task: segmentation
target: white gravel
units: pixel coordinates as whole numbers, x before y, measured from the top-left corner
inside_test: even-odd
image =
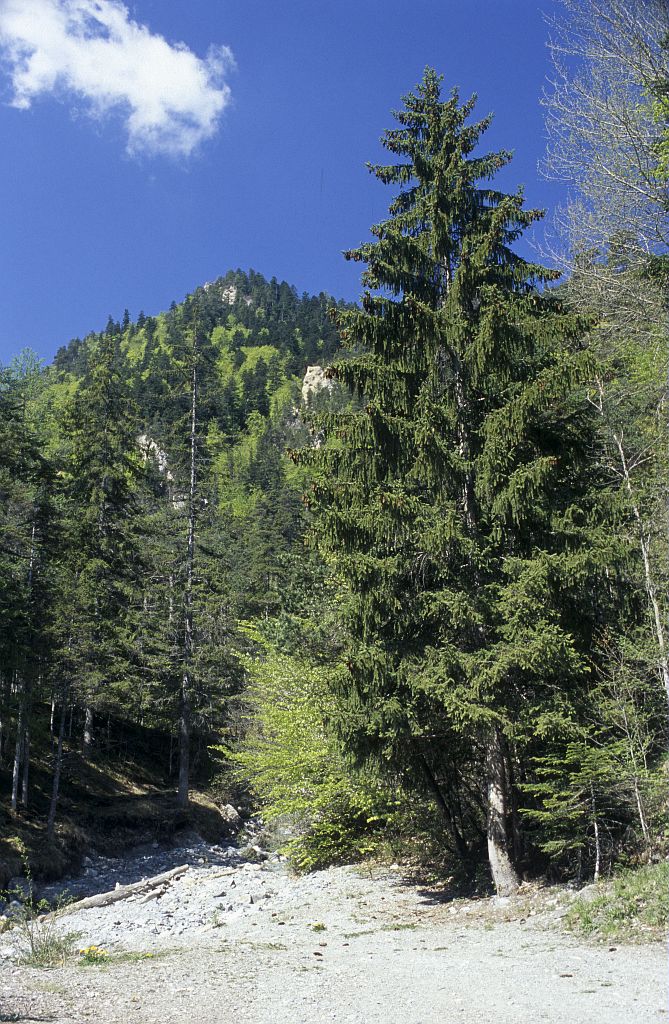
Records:
[[[134,900],[64,916],[58,927],[79,933],[77,946],[102,945],[112,956],[103,967],[74,964],[48,971],[17,965],[17,936],[14,930],[0,937],[0,1020],[47,1020],[64,1024],[184,1024],[318,1024],[330,1021],[352,1024],[442,1024],[461,1022],[500,1024],[578,1024],[595,1019],[599,1024],[644,1024],[667,1021],[664,951],[659,944],[613,947],[584,944],[560,930],[560,896],[530,891],[518,901],[443,901],[439,894],[403,881],[401,871],[338,868],[295,879],[275,856],[258,865],[244,860],[234,847],[213,847],[195,841],[175,850],[144,849],[120,862],[93,860],[84,876],[67,886],[79,896],[108,889],[188,862],[192,867],[161,898],[144,904]],[[153,954],[151,958],[130,960],[126,953]]]

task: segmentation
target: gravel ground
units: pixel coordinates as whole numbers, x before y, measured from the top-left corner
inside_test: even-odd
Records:
[[[439,1024],[478,1022],[501,1024],[581,1024],[592,1019],[605,1024],[667,1022],[664,951],[661,945],[625,946],[587,945],[562,932],[560,924],[567,893],[530,888],[516,900],[446,901],[440,892],[409,883],[399,870],[338,868],[295,879],[276,856],[252,864],[237,848],[208,846],[193,838],[189,844],[173,850],[147,848],[116,862],[97,858],[67,888],[78,897],[150,876],[182,863],[192,865],[161,897],[144,904],[137,899],[63,916],[58,928],[79,933],[75,946],[101,945],[111,956],[105,964],[88,966],[76,962],[48,971],[17,965],[20,950],[15,929],[0,937],[0,1021],[49,1021],[61,1024],[184,1024],[310,1024],[333,1021],[349,1024]]]

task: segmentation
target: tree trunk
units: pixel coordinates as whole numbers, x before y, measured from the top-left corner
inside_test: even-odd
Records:
[[[601,847],[599,829],[595,796],[593,784],[591,782],[590,789],[593,826],[595,845],[595,863],[593,875],[593,879],[596,883],[599,880],[601,871]]]
[[[191,724],[190,679],[189,674],[186,670],[183,674],[181,691],[179,729],[179,763],[177,801],[179,807],[186,807],[188,803],[190,764],[190,734]]]
[[[196,348],[197,340],[195,337],[194,346],[191,385],[190,471],[186,573],[184,600],[184,622],[183,667],[180,700],[179,741],[179,766],[177,802],[180,807],[185,807],[188,803],[190,764],[190,746],[192,711],[192,665],[194,649],[193,622],[193,583],[195,548],[197,480],[196,464],[197,446],[197,355]]]
[[[667,701],[669,705],[669,655],[666,632],[661,610],[657,586],[652,569],[649,537],[634,491],[626,455],[621,436],[613,434],[620,461],[622,474],[630,500],[632,510],[637,526],[643,565],[645,586],[653,617],[654,631],[658,646],[658,671],[664,686]]]
[[[137,882],[124,885],[107,892],[97,894],[66,905],[61,909],[47,915],[47,920],[84,910],[105,907],[132,897],[136,898],[139,894],[145,896],[152,891],[158,889],[157,895],[164,894],[171,882],[176,880],[189,870],[189,864],[184,864],[153,877],[143,879]]]
[[[493,881],[498,895],[505,896],[515,893],[519,885],[519,879],[513,864],[511,843],[508,832],[508,781],[506,773],[503,738],[498,726],[493,726],[488,730],[486,758],[487,824],[487,841],[489,861]],[[464,476],[461,493],[464,521],[469,535],[473,540],[477,534],[477,513],[474,482],[471,466],[471,441],[468,430],[469,415],[469,402],[464,374],[458,354],[454,350],[450,355],[454,374],[454,387],[458,416],[457,420],[458,448],[464,464],[469,466]],[[485,630],[481,628],[481,646],[486,646]]]
[[[83,732],[82,755],[87,761],[91,756],[93,741],[93,727],[94,717],[92,709],[88,704],[85,709],[84,732]]]
[[[31,687],[29,681],[22,674],[20,685],[20,693],[19,712],[17,726],[14,764],[12,778],[11,808],[16,812],[19,796],[19,783],[21,771],[23,772],[22,805],[27,806],[27,780],[29,764],[29,728]]]
[[[514,764],[512,753],[506,743],[506,752],[505,761],[508,799],[510,804],[509,815],[509,822],[511,827],[513,859],[514,864],[519,864],[524,854],[524,841],[517,801],[515,796],[516,792]]]
[[[68,694],[69,686],[65,685],[63,691],[59,729],[54,768],[51,799],[47,822],[47,836],[49,840],[53,839],[58,800],[59,797],[63,747],[67,714]]]
[[[640,790],[638,776],[633,776],[633,785],[638,814],[640,825],[646,846],[650,848],[651,842],[650,831],[647,822]]]
[[[420,755],[421,766],[426,782],[439,809],[445,822],[454,844],[457,856],[465,868],[469,867],[470,856],[468,847],[457,825],[452,809],[445,798],[425,757]]]
[[[19,709],[16,733],[15,753],[12,777],[11,806],[13,812],[17,810],[20,771],[23,758],[25,707],[25,679],[21,675]]]
[[[498,726],[492,726],[487,733],[487,796],[488,800],[487,821],[487,840],[489,861],[492,877],[498,896],[510,896],[518,890],[519,879],[512,860],[510,843],[507,824],[507,782],[505,768],[503,739]]]
[[[21,803],[26,810],[28,805],[29,781],[30,755],[30,736],[29,721],[27,717],[24,733],[23,754],[23,773],[22,780]]]
[[[0,763],[1,765],[4,761],[8,739],[9,705],[10,688],[9,675],[4,675],[1,680],[2,685],[0,689]]]
[[[28,727],[28,716],[29,686],[27,680],[26,665],[19,674],[19,710],[17,726],[14,762],[12,780],[11,804],[12,810],[16,811],[18,799],[19,777],[22,765],[26,771],[28,753],[26,745],[26,738]],[[27,584],[29,599],[32,598],[35,561],[35,547],[36,525],[33,517],[27,580]]]

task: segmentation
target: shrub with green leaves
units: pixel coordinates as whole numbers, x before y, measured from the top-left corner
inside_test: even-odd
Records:
[[[572,930],[588,936],[610,940],[646,940],[650,938],[662,939],[669,922],[669,863],[662,863],[624,872],[609,883],[601,885],[601,892],[589,899],[581,898],[574,903],[567,914],[566,923]]]
[[[73,953],[77,934],[73,932],[62,932],[59,927],[59,916],[66,902],[64,898],[58,901],[55,911],[45,900],[36,900],[34,893],[34,884],[26,846],[20,838],[16,838],[12,842],[21,857],[26,881],[26,888],[13,890],[3,894],[13,899],[16,905],[11,918],[13,926],[18,931],[18,959],[20,963],[31,966],[48,968],[62,965]]]
[[[666,712],[664,697],[654,665],[655,652],[638,637],[625,638],[609,635],[598,653],[601,660],[596,684],[589,690],[583,709],[586,725],[567,718],[540,755],[528,760],[527,780],[519,786],[528,804],[520,810],[529,825],[536,845],[558,866],[579,877],[609,872],[615,863],[634,863],[642,855],[667,850],[666,791],[668,765],[665,746]]]
[[[398,802],[388,788],[369,771],[355,773],[344,759],[325,723],[335,710],[336,698],[327,685],[327,668],[307,663],[298,657],[279,652],[254,633],[253,639],[259,643],[260,653],[243,659],[251,682],[244,696],[248,711],[247,732],[242,749],[234,752],[217,748],[234,764],[237,777],[249,783],[261,803],[266,820],[289,819],[294,836],[284,847],[297,870],[309,871],[335,863],[359,859],[375,851],[398,810]]]

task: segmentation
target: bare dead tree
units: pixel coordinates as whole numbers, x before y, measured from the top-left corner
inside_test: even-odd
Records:
[[[568,182],[573,190],[568,204],[558,212],[555,253],[567,266],[573,253],[589,251],[604,257],[623,245],[627,267],[643,266],[651,254],[665,248],[669,240],[669,187],[657,173],[658,149],[662,128],[653,112],[653,89],[660,83],[669,83],[668,51],[665,43],[669,33],[669,6],[665,0],[562,0],[564,15],[550,20],[553,72],[543,97],[549,146],[541,169],[548,177]]]
[[[556,213],[554,236],[545,246],[551,259],[568,272],[567,298],[574,307],[595,315],[597,326],[590,343],[608,366],[623,365],[635,349],[657,368],[653,379],[617,381],[615,373],[603,375],[595,384],[593,400],[602,418],[602,462],[620,487],[630,511],[630,524],[641,558],[644,587],[651,612],[651,626],[658,653],[658,672],[669,701],[669,627],[666,591],[669,520],[669,450],[667,424],[669,403],[669,306],[666,281],[655,280],[649,272],[656,256],[667,256],[669,245],[669,182],[659,168],[659,145],[667,128],[657,118],[653,100],[669,90],[669,3],[665,0],[562,0],[562,15],[550,20],[553,76],[544,94],[548,147],[542,170],[546,176],[566,181],[572,187],[568,203]],[[629,417],[643,407],[647,436],[634,436]],[[634,387],[649,390],[652,394],[634,396]]]

